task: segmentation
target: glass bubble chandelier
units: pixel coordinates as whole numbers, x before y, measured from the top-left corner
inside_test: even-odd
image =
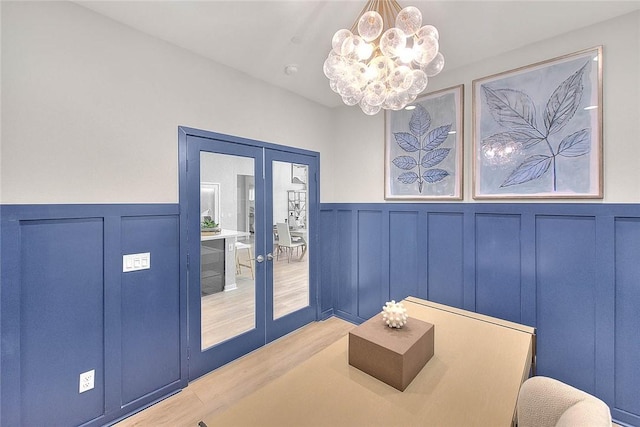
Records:
[[[330,88],[340,95],[345,104],[351,106],[358,104],[364,113],[375,116],[381,109],[400,110],[413,101],[426,88],[429,78],[438,74],[444,66],[444,58],[439,49],[439,32],[433,25],[422,25],[422,14],[416,7],[410,6],[402,9],[396,0],[369,0],[350,29],[340,29],[333,35],[332,47],[322,69],[330,82]]]

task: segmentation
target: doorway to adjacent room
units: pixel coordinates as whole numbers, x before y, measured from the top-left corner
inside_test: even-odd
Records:
[[[317,173],[318,157],[317,153],[200,131],[182,137],[185,171],[181,175],[180,203],[184,216],[181,229],[185,235],[181,240],[187,256],[188,330],[189,380],[194,379],[283,335],[317,319],[316,247]]]

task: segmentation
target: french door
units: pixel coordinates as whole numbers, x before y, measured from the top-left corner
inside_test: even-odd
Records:
[[[315,272],[317,189],[317,154],[239,138],[199,131],[200,135],[185,135],[185,174],[181,174],[181,206],[186,235],[188,314],[188,348],[189,380],[194,379],[271,341],[316,319],[317,315]]]

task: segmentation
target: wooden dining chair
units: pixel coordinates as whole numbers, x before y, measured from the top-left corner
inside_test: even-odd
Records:
[[[236,272],[238,274],[242,274],[242,267],[250,268],[249,269],[251,273],[251,278],[254,279],[254,268],[253,263],[254,259],[252,254],[251,245],[246,243],[235,241],[235,250]],[[239,250],[245,250],[248,258],[247,260],[241,260]]]

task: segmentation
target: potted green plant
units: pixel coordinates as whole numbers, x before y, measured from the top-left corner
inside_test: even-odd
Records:
[[[221,230],[218,223],[217,223],[209,217],[204,217],[203,221],[201,223],[201,231],[204,232],[208,232],[219,233]]]

